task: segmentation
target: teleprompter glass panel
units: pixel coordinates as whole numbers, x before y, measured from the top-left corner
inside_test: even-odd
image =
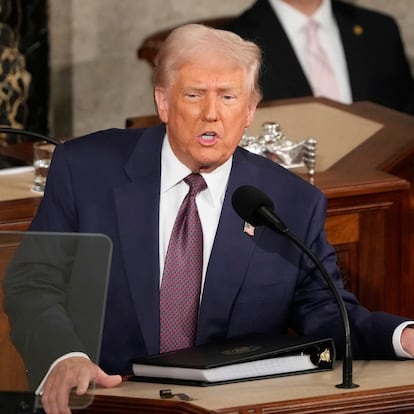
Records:
[[[112,242],[107,236],[100,234],[27,232],[12,232],[0,231],[0,412],[4,414],[35,412],[40,406],[39,387],[52,362],[65,353],[73,351],[85,352],[91,360],[98,363],[112,250]],[[88,393],[85,397],[73,396],[70,401],[70,407],[78,409],[89,405],[93,399],[93,393]]]

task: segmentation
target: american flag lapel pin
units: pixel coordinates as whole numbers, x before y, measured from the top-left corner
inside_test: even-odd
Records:
[[[255,227],[250,224],[251,223],[245,222],[243,231],[249,235],[250,236],[254,236],[254,233]]]

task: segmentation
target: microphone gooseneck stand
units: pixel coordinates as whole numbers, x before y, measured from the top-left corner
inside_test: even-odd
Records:
[[[258,212],[270,223],[276,231],[284,235],[310,258],[322,275],[336,299],[342,317],[345,333],[345,349],[343,363],[343,368],[342,383],[335,386],[339,388],[355,388],[360,386],[357,384],[353,383],[352,356],[352,352],[349,320],[343,300],[339,293],[337,288],[321,262],[315,254],[298,238],[294,235],[282,221],[277,219],[274,214],[271,214],[267,207],[259,207]]]
[[[297,237],[292,233],[279,217],[275,214],[272,200],[264,193],[255,187],[248,185],[239,187],[233,194],[232,201],[233,207],[239,216],[244,220],[254,226],[265,225],[271,229],[285,236],[297,247],[308,256],[320,272],[325,281],[332,292],[338,305],[343,322],[345,335],[345,349],[343,361],[343,379],[341,384],[337,384],[336,387],[349,389],[358,387],[359,385],[353,383],[352,362],[352,351],[349,319],[346,308],[343,300],[336,286],[323,265],[316,255]]]

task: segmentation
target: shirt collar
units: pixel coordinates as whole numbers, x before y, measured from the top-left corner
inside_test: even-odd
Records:
[[[307,24],[309,17],[282,0],[269,0],[272,7],[279,18],[284,29],[289,36],[293,36],[297,31],[301,30]],[[322,28],[328,29],[333,26],[335,26],[335,21],[332,10],[332,5],[330,0],[322,0],[320,7],[315,12],[312,17]]]
[[[320,7],[317,9],[313,16],[314,20],[318,23],[322,29],[326,29],[330,30],[331,28],[336,26],[336,22],[332,11],[332,4],[330,0],[323,0]]]
[[[181,182],[191,171],[188,167],[181,163],[172,150],[168,138],[167,133],[164,138],[161,154],[161,194],[169,190]],[[206,191],[209,199],[213,205],[217,205],[223,202],[228,180],[230,174],[232,163],[232,156],[225,163],[211,172],[201,174],[205,180],[208,187]]]

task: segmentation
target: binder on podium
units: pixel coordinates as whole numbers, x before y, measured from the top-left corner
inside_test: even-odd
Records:
[[[135,381],[178,383],[203,386],[216,385],[225,383],[267,378],[278,376],[299,374],[332,369],[335,358],[335,347],[332,338],[318,339],[292,335],[284,335],[274,336],[258,335],[240,338],[234,338],[212,343],[137,359],[133,361],[133,371],[136,376]]]

